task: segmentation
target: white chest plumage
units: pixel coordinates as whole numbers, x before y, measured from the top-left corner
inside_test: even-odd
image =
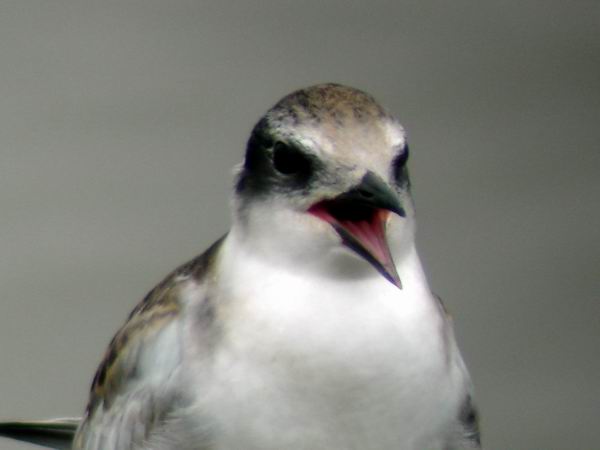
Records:
[[[224,327],[213,359],[210,380],[198,394],[198,407],[213,419],[212,445],[218,450],[249,449],[409,449],[437,448],[435,443],[443,441],[456,419],[455,415],[464,393],[464,376],[444,317],[426,285],[408,282],[402,291],[378,275],[354,282],[306,277],[254,265],[245,258],[243,267],[235,267],[236,280],[219,310]]]

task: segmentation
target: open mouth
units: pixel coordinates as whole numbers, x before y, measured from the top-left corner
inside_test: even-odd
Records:
[[[402,284],[393,261],[386,237],[386,224],[390,213],[390,209],[374,206],[367,201],[358,201],[354,198],[347,198],[342,195],[338,198],[319,202],[309,208],[310,213],[330,224],[338,233],[342,239],[344,245],[350,248],[376,268],[380,274],[397,287],[402,288]]]

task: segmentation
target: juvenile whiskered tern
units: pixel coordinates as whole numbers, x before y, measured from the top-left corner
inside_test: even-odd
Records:
[[[403,127],[367,93],[337,84],[323,84],[296,91],[283,98],[260,119],[249,138],[244,162],[238,171],[233,196],[231,230],[201,255],[172,272],[139,303],[110,344],[94,378],[87,408],[83,418],[36,422],[7,422],[0,424],[0,434],[60,449],[99,450],[456,450],[481,449],[469,377],[456,344],[450,321],[438,298],[430,290],[415,248],[415,218],[407,168],[408,148]]]

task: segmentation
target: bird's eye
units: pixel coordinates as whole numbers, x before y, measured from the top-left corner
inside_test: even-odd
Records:
[[[407,176],[406,165],[409,155],[409,150],[408,145],[405,145],[402,151],[397,155],[392,164],[393,174],[395,180],[399,183],[403,181]]]
[[[306,174],[310,173],[311,162],[307,156],[302,151],[296,147],[280,141],[274,144],[273,153],[273,165],[276,170],[283,175]]]

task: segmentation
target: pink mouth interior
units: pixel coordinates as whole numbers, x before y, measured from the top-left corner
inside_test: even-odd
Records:
[[[367,214],[361,214],[351,218],[338,218],[333,215],[327,201],[314,204],[309,210],[310,213],[336,227],[341,227],[357,241],[385,270],[392,278],[397,279],[398,276],[386,240],[385,225],[390,212],[383,209],[370,209]]]

